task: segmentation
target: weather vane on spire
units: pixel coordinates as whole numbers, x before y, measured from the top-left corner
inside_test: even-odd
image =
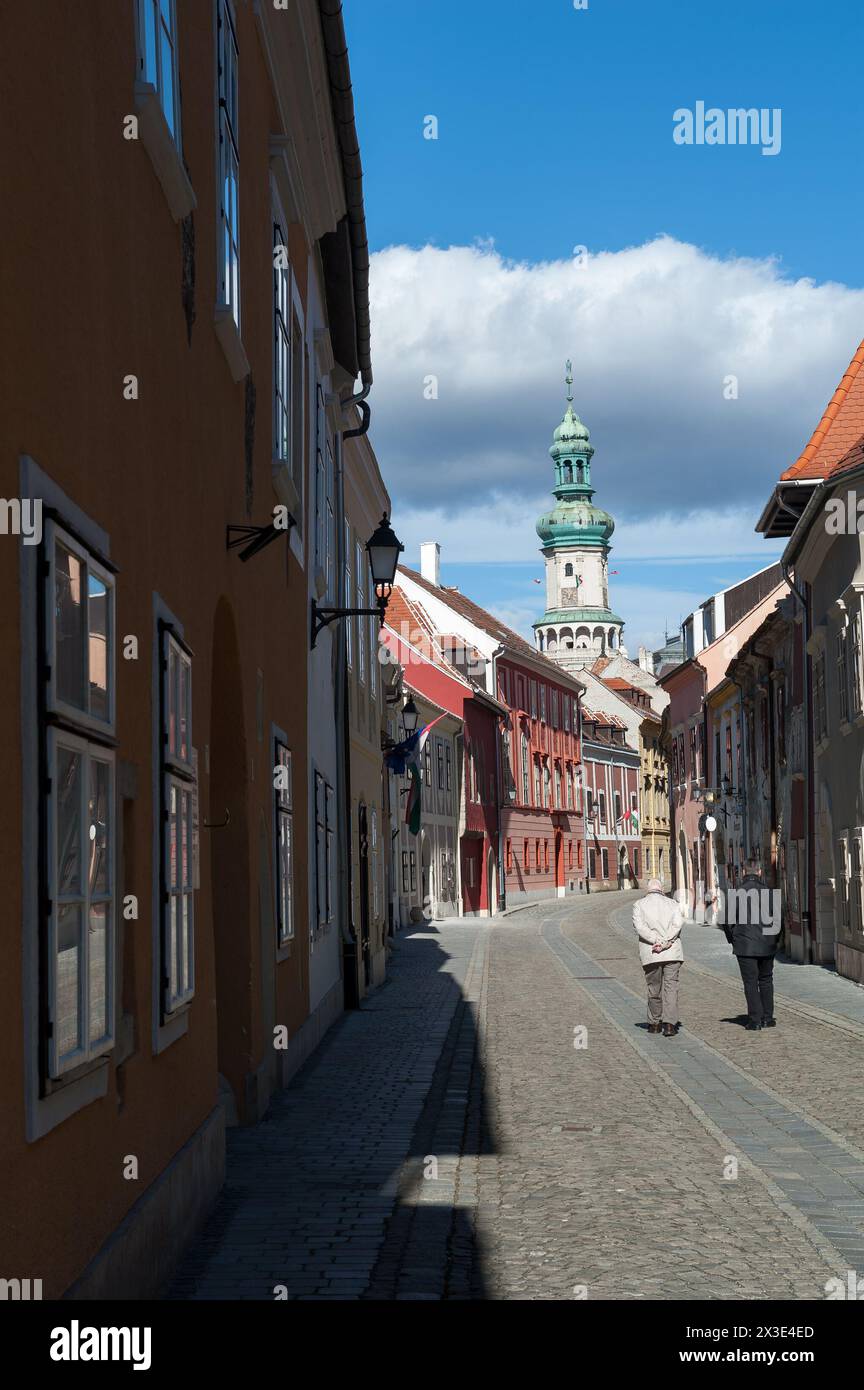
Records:
[[[567,373],[565,379],[568,389],[566,400],[571,404],[573,400],[572,386],[573,382],[572,369],[572,363],[570,359],[568,359],[565,364]]]

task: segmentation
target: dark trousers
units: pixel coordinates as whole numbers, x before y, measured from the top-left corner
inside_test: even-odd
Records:
[[[751,956],[738,956],[737,958],[746,996],[747,1008],[750,1021],[759,1024],[774,1016],[773,972],[774,964],[774,956],[755,957]]]

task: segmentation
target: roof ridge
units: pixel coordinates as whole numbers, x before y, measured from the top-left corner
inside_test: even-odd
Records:
[[[781,482],[804,476],[825,477],[830,468],[821,473],[815,463],[816,457],[825,443],[834,424],[864,363],[864,339],[858,347],[824,411],[820,421],[804,449],[795,462],[781,474]],[[813,475],[806,473],[809,464],[814,464]]]

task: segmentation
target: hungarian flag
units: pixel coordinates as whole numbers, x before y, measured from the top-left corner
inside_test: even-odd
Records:
[[[639,816],[637,811],[631,808],[623,814],[619,823],[623,824],[627,822],[631,822],[631,828],[637,833],[639,833]]]
[[[388,752],[385,761],[390,771],[397,775],[407,775],[409,782],[405,819],[410,833],[415,836],[419,833],[422,798],[421,794],[422,786],[421,759],[426,740],[431,729],[444,717],[443,713],[401,743],[397,745]]]

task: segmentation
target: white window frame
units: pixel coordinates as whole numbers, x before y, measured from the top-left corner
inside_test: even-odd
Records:
[[[137,32],[137,55],[140,79],[154,87],[170,134],[178,150],[182,150],[181,115],[177,45],[177,27],[176,0],[137,0],[136,28]],[[170,46],[172,110],[170,120],[166,109],[162,46],[161,40],[164,29]],[[147,62],[147,18],[148,14],[154,26],[155,71],[150,71]],[[170,32],[165,24],[163,12],[167,5],[169,13]]]
[[[314,496],[315,516],[314,534],[315,568],[323,576],[326,587],[327,571],[327,481],[326,458],[327,433],[326,424],[326,408],[322,383],[318,378],[315,393],[316,426],[315,435],[315,492]]]
[[[48,712],[63,717],[76,726],[109,735],[114,735],[116,718],[116,691],[114,678],[108,680],[108,718],[104,720],[90,712],[89,706],[83,710],[62,700],[57,693],[57,619],[54,599],[56,580],[56,552],[58,543],[75,555],[85,567],[87,576],[91,573],[105,585],[109,612],[107,625],[108,648],[106,667],[113,675],[116,652],[116,628],[114,582],[113,575],[93,556],[92,552],[55,521],[49,520],[45,527],[47,565],[44,600],[48,674],[46,692],[46,708]],[[87,640],[89,632],[89,594],[84,605],[84,638],[85,696],[89,685],[89,648]]]
[[[272,457],[291,466],[292,428],[291,392],[292,386],[292,278],[290,265],[276,266],[274,253],[273,274],[273,433]],[[283,216],[279,207],[273,206],[273,253],[279,247],[284,247],[287,255]]]
[[[344,525],[345,529],[345,571],[344,575],[345,587],[344,607],[352,607],[352,537],[350,523],[346,518]],[[353,635],[354,620],[349,617],[345,623],[346,633],[346,646],[347,664],[350,670],[354,667]]]
[[[230,0],[216,0],[217,125],[219,222],[217,240],[218,276],[217,307],[229,309],[239,334],[241,325],[240,296],[239,181],[239,56],[233,10]],[[230,174],[233,182],[234,207],[226,209],[224,192],[226,179]],[[231,270],[236,273],[227,272],[226,235],[233,255]]]
[[[365,626],[363,618],[359,616],[355,619],[349,618],[348,622],[356,622],[356,631],[358,655],[358,677],[361,684],[366,685],[366,637]],[[353,606],[360,608],[364,607],[363,549],[359,541],[355,541],[355,602]]]
[[[864,932],[864,828],[856,827],[848,833],[849,853],[849,867],[850,931],[860,937]]]
[[[47,979],[49,1032],[47,1054],[48,1076],[54,1080],[112,1050],[115,1042],[116,880],[116,856],[117,824],[115,758],[113,750],[55,725],[47,727],[47,768],[50,788],[46,800],[48,921]],[[77,1011],[79,1046],[61,1058],[58,1048],[58,909],[65,904],[80,904],[81,930],[78,957]],[[80,891],[60,899],[58,877],[58,751],[61,747],[79,756],[79,863]],[[109,768],[108,810],[107,892],[91,898],[86,854],[89,838],[84,839],[92,762],[101,762]],[[93,1042],[90,1038],[90,982],[89,911],[92,901],[107,903],[106,925],[105,1008],[106,1032]]]
[[[161,670],[160,734],[161,834],[160,890],[161,918],[159,969],[161,1018],[163,1026],[188,1006],[195,993],[195,878],[194,807],[196,791],[192,735],[192,654],[170,622],[159,619],[159,643]],[[171,796],[173,789],[186,801],[186,830],[188,850],[188,879],[175,886],[171,881]],[[178,712],[181,668],[186,667],[186,758],[178,746],[173,751],[170,746],[170,680],[172,655],[177,676]],[[187,939],[183,953],[187,966],[183,972],[177,971],[177,957],[171,950],[171,908],[175,899],[178,903],[176,942],[180,941],[183,904],[188,904]],[[178,868],[182,869],[181,849],[182,843],[178,828]]]
[[[377,616],[373,614],[368,617],[369,645],[369,666],[371,697],[377,700],[378,688],[378,634],[380,626]],[[367,551],[366,562],[366,572],[368,600],[366,606],[373,608],[376,602],[375,586]]]
[[[279,950],[287,947],[295,936],[295,908],[294,875],[295,845],[293,807],[293,755],[286,736],[281,729],[274,728],[272,736],[273,770],[273,815],[276,943]],[[276,785],[278,770],[283,767],[288,769],[287,789]],[[287,826],[288,842],[287,846],[288,864],[284,862],[282,833],[283,825]]]

